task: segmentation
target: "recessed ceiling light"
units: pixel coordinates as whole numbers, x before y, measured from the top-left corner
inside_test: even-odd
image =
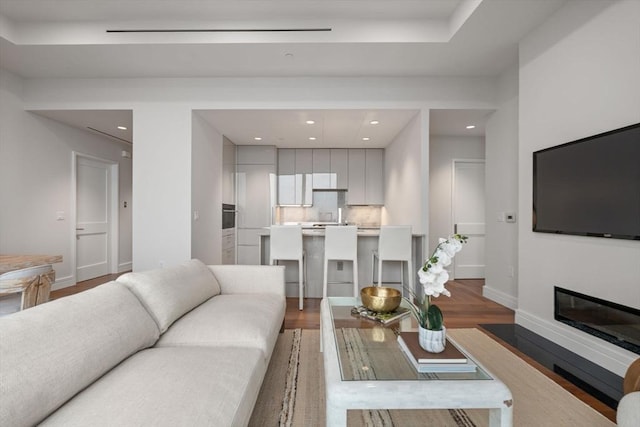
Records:
[[[309,140],[313,140],[312,141],[317,139],[315,138],[317,137],[309,137]]]
[[[477,126],[473,125],[468,125],[467,124],[466,129],[473,129]]]
[[[262,139],[262,137],[254,137],[254,140],[259,141],[263,140]]]
[[[307,120],[306,123],[307,124],[311,125],[316,123],[315,122],[314,120]]]
[[[371,121],[370,122],[371,125],[376,125],[380,123],[378,120],[373,120]]]
[[[369,141],[370,139],[370,137],[363,137],[362,140],[365,141]]]
[[[123,130],[127,130],[127,127],[123,126],[117,126],[118,129]]]

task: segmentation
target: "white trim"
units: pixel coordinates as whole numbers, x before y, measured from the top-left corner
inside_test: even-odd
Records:
[[[132,261],[128,261],[128,262],[121,263],[118,265],[118,269],[117,273],[121,273],[129,271],[133,270],[132,269]]]
[[[52,285],[51,290],[56,290],[65,288],[73,286],[75,286],[76,283],[73,275],[63,277],[59,278],[57,278],[57,276],[55,281]]]
[[[518,309],[518,302],[517,298],[511,295],[491,287],[490,287],[485,284],[483,287],[483,296],[497,303],[514,310]]]
[[[515,319],[516,323],[585,358],[622,377],[624,376],[629,365],[637,359],[638,355],[602,340],[591,336],[586,333],[557,322],[550,322],[523,310],[516,310]]]

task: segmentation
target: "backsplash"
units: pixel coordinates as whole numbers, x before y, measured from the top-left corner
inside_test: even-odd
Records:
[[[337,208],[328,210],[327,206],[319,206],[315,204],[310,207],[293,207],[285,206],[276,208],[276,223],[305,222],[338,222],[338,216]],[[351,206],[342,208],[342,220],[363,227],[379,227],[381,218],[381,206]]]

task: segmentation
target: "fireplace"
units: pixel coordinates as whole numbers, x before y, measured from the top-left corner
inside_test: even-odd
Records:
[[[640,310],[554,286],[554,319],[635,353],[640,355]]]

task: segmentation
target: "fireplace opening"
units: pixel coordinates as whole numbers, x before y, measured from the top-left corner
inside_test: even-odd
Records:
[[[640,310],[554,286],[554,319],[635,353],[640,355]]]

